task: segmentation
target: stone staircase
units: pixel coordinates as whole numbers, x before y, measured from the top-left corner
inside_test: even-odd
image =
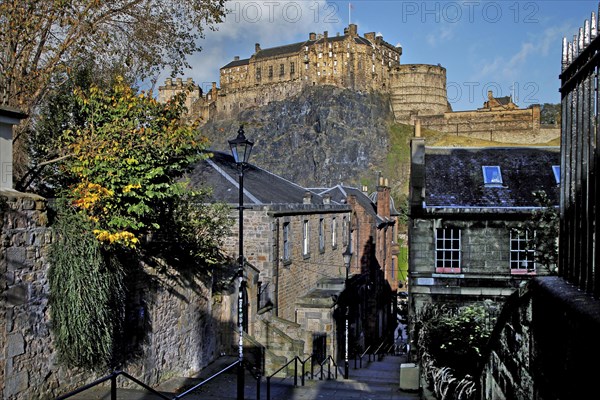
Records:
[[[265,347],[265,375],[268,376],[283,366],[290,360],[297,356],[304,358],[305,356],[304,350],[305,344],[298,334],[302,332],[300,325],[274,316],[269,316],[269,318],[261,319],[257,322],[262,326],[257,330],[261,333],[260,337],[255,338]],[[277,376],[286,376],[293,373],[293,363],[289,367],[281,371]]]

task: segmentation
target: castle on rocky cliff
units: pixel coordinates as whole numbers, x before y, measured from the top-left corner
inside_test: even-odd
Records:
[[[422,127],[446,133],[475,137],[488,140],[494,136],[510,141],[531,143],[531,134],[539,142],[557,137],[556,130],[551,133],[540,131],[540,106],[533,106],[527,109],[519,109],[510,98],[495,99],[492,93],[488,93],[488,100],[481,109],[464,112],[453,112],[447,98],[446,79],[446,69],[440,65],[416,64],[401,64],[402,48],[386,42],[383,37],[372,32],[359,36],[356,24],[349,24],[342,34],[330,36],[326,30],[323,34],[310,33],[306,41],[264,49],[256,42],[253,54],[248,58],[236,57],[226,65],[220,68],[220,88],[214,82],[206,94],[189,77],[185,82],[180,78],[166,80],[165,85],[159,87],[158,101],[165,101],[184,89],[189,91],[186,105],[191,114],[205,122],[235,117],[242,110],[259,107],[297,95],[308,86],[329,85],[361,91],[376,91],[389,95],[392,111],[397,122],[412,124],[419,120]]]

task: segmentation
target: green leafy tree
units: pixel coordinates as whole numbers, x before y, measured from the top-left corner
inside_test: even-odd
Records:
[[[38,106],[45,97],[65,82],[72,66],[88,59],[97,60],[97,72],[101,73],[105,66],[110,69],[120,65],[128,77],[139,79],[156,76],[159,71],[169,68],[174,75],[182,72],[184,68],[189,66],[186,60],[188,56],[200,50],[198,39],[202,38],[205,29],[212,29],[223,20],[226,11],[225,0],[116,0],[108,1],[86,0],[20,0],[0,2],[0,104],[15,107],[34,117]],[[15,136],[15,173],[20,179],[28,168],[27,130],[21,128]]]
[[[439,307],[432,306],[428,308],[417,317],[418,333],[418,343],[420,355],[426,353],[431,356],[438,367],[448,367],[453,369],[459,377],[474,374],[481,360],[483,350],[491,334],[492,320],[488,309],[482,305],[463,306],[455,311],[443,306]]]

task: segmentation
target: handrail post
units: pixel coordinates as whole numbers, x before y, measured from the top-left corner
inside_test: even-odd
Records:
[[[328,360],[327,364],[328,366],[328,380],[332,379],[331,378],[331,360]]]
[[[257,384],[256,395],[256,400],[260,400],[261,392],[261,376],[259,373],[257,376],[257,381],[256,386]]]
[[[117,400],[117,381],[116,383],[117,378],[117,374],[113,373],[111,377],[111,400]]]
[[[271,399],[271,395],[270,386],[271,377],[267,376],[269,377],[266,377],[267,387],[267,400],[269,400]]]
[[[298,359],[297,355],[294,359],[294,387],[296,387],[298,386],[297,371],[297,363]]]
[[[301,382],[301,386],[305,386],[305,363],[307,361],[302,362],[302,369]]]

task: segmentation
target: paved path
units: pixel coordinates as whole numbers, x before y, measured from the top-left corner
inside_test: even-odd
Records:
[[[406,360],[404,356],[390,356],[384,357],[382,361],[363,362],[363,368],[354,369],[354,363],[350,362],[349,379],[344,381],[342,374],[338,374],[338,379],[306,380],[304,387],[300,386],[300,379],[298,379],[298,387],[294,387],[293,378],[273,378],[271,382],[271,400],[316,400],[320,399],[335,400],[353,399],[372,400],[401,400],[420,399],[419,394],[400,391],[398,387],[400,364]],[[236,368],[234,367],[183,399],[188,400],[225,400],[236,399]],[[156,388],[170,399],[212,375],[221,368],[228,365],[236,359],[229,357],[222,357],[208,367],[196,378],[175,378]],[[119,389],[117,395],[118,400],[155,400],[161,397],[141,391]],[[107,389],[92,389],[71,398],[78,400],[110,400],[110,394]],[[245,400],[253,400],[257,398],[256,381],[248,373],[246,377],[245,394]],[[267,399],[266,381],[262,378],[260,400]]]

